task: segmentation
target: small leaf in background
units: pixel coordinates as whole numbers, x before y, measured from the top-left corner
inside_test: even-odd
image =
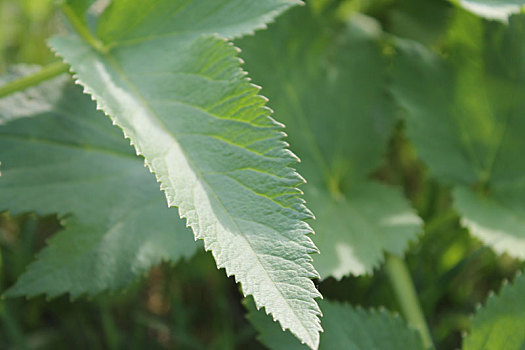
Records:
[[[32,211],[40,215],[58,214],[65,228],[50,239],[49,244],[8,292],[8,296],[31,296],[44,293],[51,297],[69,292],[74,299],[82,294],[93,295],[109,289],[123,288],[163,260],[174,261],[191,256],[199,246],[193,241],[191,232],[186,228],[174,209],[168,209],[153,178],[143,166],[143,162],[101,112],[96,111],[94,103],[64,75],[23,92],[15,94],[0,100],[0,159],[1,163],[0,200],[0,211],[8,209],[13,214]],[[20,69],[25,73],[29,69]]]
[[[265,31],[238,41],[248,69],[257,84],[261,84],[277,114],[286,125],[290,140],[302,161],[299,169],[309,183],[304,186],[305,198],[317,219],[311,223],[316,232],[314,239],[322,254],[314,257],[314,264],[322,278],[333,276],[339,279],[348,274],[358,275],[370,273],[381,263],[385,251],[402,255],[410,240],[414,240],[421,227],[421,222],[399,190],[368,179],[370,174],[379,167],[395,122],[393,106],[386,92],[387,76],[387,63],[381,52],[378,40],[381,33],[378,23],[368,17],[356,15],[346,26],[321,23],[309,13],[310,8],[295,8]]]
[[[499,20],[505,22],[507,21],[509,16],[514,13],[519,13],[525,4],[525,0],[455,0],[461,6],[467,10],[480,16],[490,19]]]
[[[442,37],[443,33],[447,29],[449,18],[454,8],[447,1],[439,0],[429,0],[423,1],[411,0],[395,1],[395,6],[385,14],[389,17],[382,24],[385,31],[398,37],[415,40],[429,46],[433,45]]]
[[[497,23],[487,23],[475,18],[458,22],[463,26],[453,31],[450,41],[452,48],[444,60],[415,42],[399,41],[393,79],[394,83],[393,92],[401,106],[406,110],[407,132],[434,177],[455,187],[454,192],[455,205],[462,217],[462,223],[476,236],[499,253],[505,253],[521,259],[525,258],[525,183],[523,175],[525,171],[525,139],[523,135],[525,131],[525,61],[521,47],[525,39],[525,15],[513,15],[508,26]]]
[[[237,48],[221,37],[236,37],[263,27],[279,13],[299,2],[282,0],[177,1],[167,0],[152,3],[135,0],[114,0],[101,15],[96,31],[98,37],[89,39],[75,35],[53,38],[50,42],[53,49],[71,65],[78,83],[97,101],[98,106],[119,126],[160,182],[169,206],[177,206],[198,239],[204,239],[205,250],[211,250],[219,268],[225,268],[227,275],[234,275],[245,295],[253,295],[258,307],[263,307],[313,349],[317,347],[320,329],[319,310],[315,298],[320,296],[311,279],[319,276],[311,264],[311,254],[318,251],[308,235],[313,231],[304,220],[311,217],[297,188],[304,180],[290,166],[298,160],[286,147],[280,125],[269,117],[270,112],[265,106],[266,99],[258,95],[259,89],[251,84],[240,67]]]
[[[319,304],[323,313],[323,325],[324,331],[321,335],[319,350],[341,349],[354,350],[372,349],[385,350],[423,350],[424,348],[418,334],[414,329],[410,329],[399,316],[395,316],[384,310],[365,310],[361,308],[355,308],[348,304],[323,300]],[[258,339],[271,350],[294,350],[307,349],[290,333],[282,330],[270,317],[260,310],[256,310],[251,300],[245,299],[245,305],[248,311],[247,317],[259,333]]]
[[[497,350],[521,350],[525,348],[525,279],[523,275],[519,275],[512,284],[505,284],[497,296],[493,295],[489,296],[487,302],[477,311],[472,320],[471,331],[464,340],[463,350],[480,350],[484,349]]]

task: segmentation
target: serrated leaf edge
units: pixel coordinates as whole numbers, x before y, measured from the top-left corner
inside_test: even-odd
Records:
[[[129,140],[130,144],[136,150],[136,155],[144,159],[144,164],[151,173],[155,175],[156,180],[160,185],[160,189],[165,193],[168,203],[172,202],[172,199],[168,196],[167,189],[161,181],[159,175],[153,170],[143,154],[136,146],[122,127],[117,124],[110,114],[106,112],[105,105],[97,97],[98,95],[91,88],[87,87],[76,73],[69,62],[59,54],[48,42],[48,46],[55,56],[70,66],[69,71],[75,84],[83,87],[83,93],[89,96],[96,104],[96,109],[105,114],[111,121],[113,125],[119,127],[123,134],[125,139]],[[316,324],[316,328],[318,332],[324,331],[321,326],[319,317],[323,315],[314,298],[322,298],[321,293],[315,288],[311,279],[308,279],[312,287],[310,291],[316,307],[314,314],[317,319]],[[304,183],[307,181],[295,170],[289,166],[300,161],[299,157],[283,145],[282,150],[293,159],[288,165],[290,172]],[[250,82],[250,78],[246,77],[248,73],[242,69],[243,60],[236,55],[232,57],[237,60],[238,69],[244,76],[244,80],[257,89],[261,91],[261,87]],[[212,37],[223,41],[239,53],[240,49],[227,39],[216,34],[202,35],[199,37]],[[301,197],[297,197],[300,203],[301,210],[310,218],[314,218],[313,214],[304,204],[307,202]],[[278,128],[283,128],[284,124],[278,122],[269,115],[274,111],[266,106],[263,106],[268,112],[267,118]],[[308,261],[304,261],[315,274],[310,278],[320,278],[319,274],[312,265],[313,258],[308,253]],[[307,345],[313,349],[317,349],[319,342],[319,333],[314,340],[308,332],[304,332],[309,335],[310,341]],[[191,228],[187,221],[187,217],[178,210],[180,219],[185,220],[185,226]],[[226,275],[230,277],[234,274],[229,272],[226,266],[221,266],[217,264],[218,269],[225,268]],[[204,246],[205,251],[211,251],[213,256],[215,254],[204,241]],[[307,234],[304,234],[304,238],[310,241],[318,253],[320,252],[311,241]],[[314,234],[313,229],[306,223],[309,234]],[[261,95],[255,95],[267,101],[269,99]],[[242,283],[237,280],[237,276],[234,275],[235,281],[242,286]],[[205,240],[195,234],[194,240],[200,239]],[[285,132],[280,132],[281,138],[286,136]],[[258,309],[262,306],[255,302]],[[289,310],[294,314],[293,308]],[[168,208],[173,205],[168,204]],[[308,329],[303,325],[304,329]],[[302,321],[298,321],[302,324]]]

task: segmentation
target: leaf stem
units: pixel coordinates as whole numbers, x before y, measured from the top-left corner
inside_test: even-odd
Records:
[[[70,23],[79,35],[92,47],[97,51],[101,53],[107,53],[109,50],[101,41],[94,37],[83,21],[79,18],[75,12],[66,2],[62,2],[60,5],[61,10]]]
[[[68,72],[69,66],[61,62],[55,62],[44,67],[39,71],[34,73],[12,81],[0,87],[0,98],[10,94],[16,92],[24,90],[29,87],[36,85],[44,81],[59,75],[63,73]]]
[[[29,349],[27,345],[26,340],[22,331],[16,321],[16,320],[9,311],[6,304],[3,299],[0,303],[0,320],[3,326],[3,331],[5,331],[8,341],[14,345],[16,349],[24,350]]]
[[[385,267],[400,306],[408,324],[412,326],[418,330],[422,339],[424,347],[428,349],[434,349],[434,345],[430,333],[429,329],[424,317],[421,306],[419,302],[413,282],[405,261],[396,255],[387,254]]]

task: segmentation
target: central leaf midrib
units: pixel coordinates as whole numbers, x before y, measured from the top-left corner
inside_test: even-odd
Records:
[[[295,311],[290,305],[280,289],[276,286],[276,282],[271,278],[267,270],[265,269],[251,243],[240,230],[236,221],[228,212],[224,204],[219,198],[213,189],[203,177],[200,171],[195,166],[192,160],[187,155],[183,148],[167,128],[138,90],[134,85],[127,77],[125,73],[120,67],[114,57],[112,57],[110,53],[104,55],[97,52],[97,55],[108,61],[110,65],[120,77],[128,86],[137,99],[148,112],[149,110],[149,115],[155,119],[160,127],[162,127],[171,140],[178,145],[180,150],[196,176],[200,181],[204,185],[208,188],[210,193],[222,207],[225,215],[229,217],[234,226],[237,231],[238,235],[242,237],[251,249],[252,253],[261,269],[267,276],[271,283],[285,302],[288,308],[302,326],[304,331],[313,343],[314,343],[308,330],[301,318],[297,315]]]

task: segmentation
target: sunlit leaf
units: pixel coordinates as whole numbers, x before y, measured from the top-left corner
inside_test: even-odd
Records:
[[[317,347],[320,328],[318,307],[314,299],[320,295],[310,278],[319,276],[311,264],[311,255],[318,250],[308,236],[313,231],[303,220],[312,216],[304,205],[297,186],[304,181],[290,166],[296,162],[296,157],[286,149],[280,124],[271,119],[263,98],[241,70],[236,48],[223,39],[253,32],[285,9],[298,2],[282,0],[248,1],[244,0],[216,1],[157,1],[153,3],[134,0],[114,0],[101,16],[96,31],[100,44],[96,50],[80,36],[72,35],[51,39],[51,46],[74,70],[77,81],[97,102],[98,106],[119,126],[160,182],[169,206],[177,206],[198,239],[203,239],[205,248],[211,251],[219,267],[240,282],[245,295],[253,295],[258,306],[263,307],[313,349]]]

